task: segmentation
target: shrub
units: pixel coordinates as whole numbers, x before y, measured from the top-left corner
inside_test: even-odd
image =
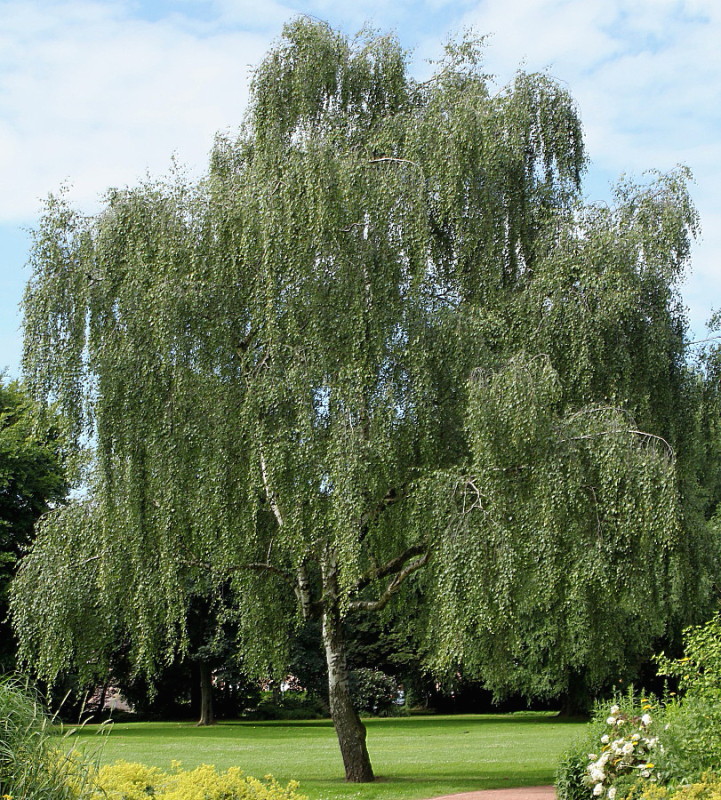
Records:
[[[587,771],[589,749],[586,743],[586,736],[582,742],[578,743],[564,753],[557,768],[555,784],[557,800],[591,800],[592,796],[591,790],[584,782]]]
[[[221,773],[211,766],[202,765],[192,770],[183,770],[178,762],[173,763],[170,773],[139,764],[120,761],[100,769],[97,779],[97,794],[93,800],[147,800],[150,796],[158,800],[307,800],[296,792],[298,785],[293,781],[284,788],[269,776],[263,781],[245,775],[237,768],[232,767]]]
[[[703,774],[709,770],[721,768],[721,614],[717,614],[705,624],[687,628],[684,632],[684,658],[669,661],[663,654],[656,659],[659,666],[659,673],[677,678],[682,698],[667,703],[663,736],[663,752],[659,767],[666,783],[690,783],[700,781]]]
[[[659,741],[653,729],[659,727],[657,714],[648,698],[637,699],[631,690],[627,696],[618,696],[612,708],[597,706],[592,720],[583,738],[565,753],[557,771],[556,784],[558,800],[589,800],[593,798],[619,800],[627,795],[639,779],[656,780],[656,756],[659,749]]]
[[[586,775],[581,773],[582,753],[578,748],[567,753],[558,770],[558,800],[582,800],[589,795],[582,792],[585,785],[599,797],[618,800],[623,797],[657,800],[673,796],[721,800],[721,656],[721,614],[717,614],[705,624],[684,630],[685,656],[673,661],[661,654],[657,659],[660,674],[676,678],[683,696],[669,701],[653,715],[654,733],[650,732],[649,725],[638,725],[644,718],[629,716],[635,714],[632,694],[624,700],[625,709],[618,708],[605,720],[609,727],[600,754],[590,752]],[[582,743],[592,751],[598,738],[599,712]],[[628,734],[634,727],[637,740],[634,745]],[[619,730],[624,726],[623,737]]]
[[[698,781],[694,783],[673,787],[649,784],[645,785],[638,784],[631,800],[680,800],[721,800],[721,777],[717,774],[707,773]]]
[[[721,703],[703,696],[691,695],[667,705],[663,717],[663,727],[660,733],[663,746],[657,756],[659,781],[669,784],[679,784],[697,782],[707,771],[721,768]]]
[[[384,716],[390,716],[399,713],[396,701],[399,696],[399,686],[396,679],[379,670],[364,668],[360,668],[350,672],[350,687],[354,704],[359,712]]]
[[[263,697],[257,707],[248,713],[247,717],[251,719],[270,720],[302,720],[323,718],[328,715],[328,709],[319,698],[307,692],[290,690],[283,693],[278,697],[271,692],[265,692]]]
[[[686,696],[703,696],[721,703],[721,613],[717,613],[712,619],[702,625],[690,627],[685,630],[683,636],[685,656],[677,660],[670,660],[663,653],[656,658],[659,674],[678,678],[680,691]]]

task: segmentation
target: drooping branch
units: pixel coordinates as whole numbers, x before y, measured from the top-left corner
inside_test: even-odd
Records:
[[[294,575],[288,570],[283,569],[275,565],[265,562],[249,562],[251,563],[238,565],[230,569],[233,571],[248,570],[263,573],[270,573],[280,577],[293,588],[295,585]]]
[[[579,409],[568,416],[569,421],[580,417],[607,412],[612,412],[623,416],[632,424],[636,423],[630,412],[626,409],[622,407],[609,405],[603,406],[596,406],[586,407]]]
[[[601,431],[569,437],[561,440],[562,442],[586,440],[620,433],[634,435],[651,440],[655,440],[661,442],[666,448],[670,457],[674,457],[674,450],[666,439],[658,435],[635,429],[628,429],[618,428],[604,431]]]
[[[386,156],[372,159],[368,161],[369,164],[389,162],[394,163],[402,163],[409,164],[416,167],[420,167],[420,165],[416,162],[408,159],[395,157]]]
[[[703,339],[691,341],[684,343],[683,347],[689,347],[708,343],[720,340],[721,339],[721,335],[717,335],[709,337]]]
[[[224,572],[228,574],[236,572],[246,571],[250,571],[258,573],[267,573],[276,575],[282,579],[288,585],[295,590],[295,577],[291,571],[267,562],[254,561],[254,562],[235,564],[231,564],[225,567]],[[213,562],[186,558],[181,561],[186,566],[200,568],[211,571],[215,568]]]
[[[101,553],[86,558],[76,562],[71,563],[69,566],[70,569],[74,569],[78,567],[82,567],[88,564],[103,558],[105,554]]]

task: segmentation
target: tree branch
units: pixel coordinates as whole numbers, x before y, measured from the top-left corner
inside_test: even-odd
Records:
[[[420,543],[407,549],[397,557],[391,559],[381,566],[375,565],[364,574],[360,579],[357,588],[360,591],[374,581],[402,571],[404,565],[409,559],[427,552],[429,546],[425,543]]]
[[[272,564],[265,562],[249,562],[251,563],[240,565],[235,565],[230,568],[230,571],[235,571],[248,570],[258,572],[268,572],[277,575],[282,578],[290,585],[294,588],[295,584],[294,576],[289,570],[285,570]]]
[[[411,574],[420,569],[429,561],[431,552],[428,548],[425,553],[419,558],[409,563],[401,570],[397,573],[387,586],[384,592],[375,600],[371,600],[367,601],[359,600],[354,601],[349,604],[349,611],[380,611],[386,606],[394,594],[398,592],[403,583]]]
[[[412,165],[420,168],[420,165],[418,163],[408,159],[393,157],[379,157],[377,158],[371,159],[367,162],[370,164],[387,162],[396,163],[404,163]]]
[[[278,576],[282,579],[295,590],[296,586],[295,578],[291,571],[266,562],[250,562],[243,564],[232,564],[226,567],[224,572],[229,573],[244,571],[250,571],[262,573],[270,573]],[[196,559],[184,559],[182,563],[188,566],[201,568],[213,571],[214,565],[210,562],[206,562]]]
[[[101,553],[76,562],[71,563],[68,568],[72,569],[84,566],[90,563],[98,560],[103,557],[104,553]]]
[[[684,343],[683,347],[688,347],[702,344],[714,341],[721,339],[721,335],[717,335],[699,340],[692,341]]]
[[[277,495],[271,490],[266,462],[262,447],[262,444],[259,453],[262,478],[267,498],[279,526],[283,527],[284,523],[284,519],[277,501]]]
[[[662,437],[655,434],[650,433],[635,429],[627,429],[619,428],[610,430],[574,436],[560,440],[563,442],[584,440],[622,433],[635,435],[646,438],[659,441],[664,444],[670,456],[674,455],[673,447]]]
[[[301,609],[302,619],[309,620],[314,613],[319,610],[319,604],[313,602],[311,594],[311,585],[305,564],[301,562],[296,571],[296,579],[294,589],[297,599]]]

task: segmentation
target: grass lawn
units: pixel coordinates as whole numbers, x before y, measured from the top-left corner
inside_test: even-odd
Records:
[[[378,779],[374,784],[346,784],[336,737],[330,721],[227,722],[208,728],[196,728],[192,723],[116,723],[100,745],[97,726],[86,726],[76,735],[90,751],[102,746],[99,756],[104,764],[123,758],[167,769],[172,759],[180,761],[186,769],[208,762],[221,770],[233,765],[258,778],[270,773],[283,784],[292,779],[300,781],[300,791],[312,800],[415,800],[471,790],[552,783],[558,757],[582,728],[582,722],[560,721],[550,714],[528,712],[520,714],[411,717],[367,720],[369,753]]]

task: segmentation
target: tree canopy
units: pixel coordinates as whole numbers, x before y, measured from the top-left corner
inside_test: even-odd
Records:
[[[73,420],[76,434],[96,441],[96,471],[88,500],[49,516],[16,585],[15,616],[27,659],[52,675],[82,648],[70,622],[79,600],[70,576],[85,575],[88,604],[132,633],[136,660],[150,670],[163,653],[183,646],[189,584],[198,579],[221,587],[231,578],[245,662],[259,670],[285,663],[289,631],[303,618],[321,618],[334,718],[349,780],[372,779],[362,726],[350,707],[342,623],[351,614],[383,611],[398,592],[426,623],[428,660],[438,669],[467,666],[496,690],[558,696],[579,679],[597,687],[648,654],[655,638],[704,607],[711,582],[713,541],[696,507],[697,480],[689,464],[694,432],[691,379],[683,354],[685,322],[677,288],[696,223],[683,169],[644,185],[620,184],[613,207],[584,207],[580,194],[585,161],[580,120],[571,96],[547,75],[521,73],[500,92],[482,71],[480,43],[471,39],[449,46],[432,79],[422,84],[409,77],[405,54],[393,37],[366,33],[350,41],[321,23],[296,20],[257,69],[247,123],[236,137],[218,136],[206,178],[194,183],[179,175],[108,193],[101,213],[88,218],[52,197],[36,235],[25,305],[25,370],[35,392],[58,400]],[[35,587],[53,581],[56,600],[40,630],[33,609]]]

